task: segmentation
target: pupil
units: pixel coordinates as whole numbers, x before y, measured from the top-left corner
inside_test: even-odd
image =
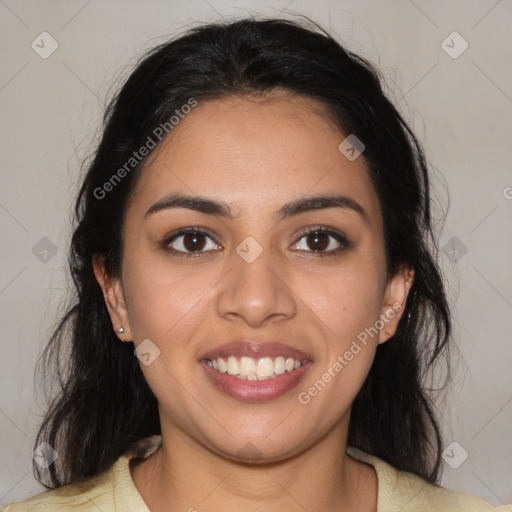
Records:
[[[189,233],[184,236],[184,245],[187,250],[192,252],[194,251],[201,250],[204,246],[204,238],[201,244],[201,240],[202,235],[197,233]]]
[[[310,234],[308,238],[314,241],[313,244],[313,248],[310,244],[310,248],[311,248],[316,251],[321,251],[326,249],[328,245],[328,238],[325,233],[313,233],[315,234]],[[322,244],[322,237],[324,238],[323,242],[325,243]]]

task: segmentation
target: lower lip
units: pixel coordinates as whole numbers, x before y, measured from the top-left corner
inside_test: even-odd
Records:
[[[203,359],[200,364],[213,384],[222,392],[233,398],[243,401],[254,402],[264,401],[278,398],[293,389],[300,381],[306,372],[312,364],[312,362],[306,362],[297,369],[290,372],[286,371],[282,374],[272,378],[264,380],[251,380],[241,379],[227,373],[222,373],[212,368]]]

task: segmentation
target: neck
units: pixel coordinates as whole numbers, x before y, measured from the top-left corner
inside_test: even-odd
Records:
[[[205,512],[215,511],[262,510],[273,512],[287,510],[372,512],[376,510],[377,494],[377,480],[375,472],[371,466],[355,460],[346,454],[346,429],[339,425],[314,444],[303,451],[284,460],[268,463],[241,463],[219,455],[177,429],[162,430],[162,446],[146,460],[134,463],[131,468],[133,480],[144,500],[152,512],[196,511]]]

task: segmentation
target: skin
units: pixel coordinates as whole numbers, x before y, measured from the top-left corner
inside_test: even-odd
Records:
[[[128,203],[124,229],[124,253],[120,278],[106,275],[100,258],[94,260],[95,275],[102,286],[114,329],[125,328],[119,338],[139,344],[149,338],[161,352],[150,366],[140,365],[149,384],[158,399],[163,442],[161,449],[144,461],[131,464],[133,481],[152,512],[196,510],[202,512],[223,510],[308,511],[344,510],[376,511],[378,481],[372,467],[345,454],[351,404],[367,376],[378,344],[385,342],[394,334],[413,280],[413,269],[404,265],[395,275],[386,276],[382,216],[376,192],[372,188],[364,155],[350,162],[337,148],[346,135],[330,123],[318,102],[276,89],[265,98],[225,98],[201,103],[187,115],[153,154]],[[209,381],[197,360],[208,349],[241,338],[278,341],[309,353],[314,363],[297,387],[277,399],[256,403],[241,402],[221,393]],[[351,345],[352,341],[398,303],[402,308],[306,406],[298,402],[298,393],[307,390]],[[351,209],[331,208],[307,212],[278,221],[274,215],[285,202],[308,196],[337,193],[356,200],[366,212],[367,221]],[[220,218],[183,208],[163,210],[144,217],[150,206],[174,191],[228,202],[235,218]],[[200,257],[188,258],[166,251],[164,241],[179,229],[196,225],[207,232]],[[351,245],[334,255],[318,257],[314,240],[303,235],[305,228],[323,226],[345,234]],[[256,260],[248,264],[235,250],[247,236],[253,237],[264,250]],[[250,441],[261,454],[257,463],[245,463],[237,453]],[[330,235],[325,241],[325,253],[341,246]],[[184,236],[172,242],[171,249],[184,250]]]

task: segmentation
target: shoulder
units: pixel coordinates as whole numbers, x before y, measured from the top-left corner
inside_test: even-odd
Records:
[[[77,484],[70,484],[59,488],[46,491],[20,502],[13,503],[5,508],[3,512],[58,512],[71,509],[76,510],[81,512],[98,511],[98,509],[107,512],[113,509],[113,495],[114,477],[116,462],[110,469],[94,477]]]
[[[62,487],[44,492],[20,502],[12,503],[5,508],[3,512],[68,512],[72,510],[78,512],[112,512],[118,510],[125,512],[149,512],[136,488],[130,475],[129,462],[132,458],[146,458],[161,445],[161,436],[153,436],[142,440],[131,450],[122,456],[107,470],[80,483],[66,485]]]
[[[398,470],[381,459],[353,447],[347,447],[347,453],[352,457],[373,466],[377,474],[378,482],[378,512],[393,512],[397,510],[404,512],[437,512],[441,510],[445,512],[500,512],[500,510],[512,510],[512,508],[504,507],[495,508],[490,503],[475,495],[452,491],[430,483],[411,473]]]

